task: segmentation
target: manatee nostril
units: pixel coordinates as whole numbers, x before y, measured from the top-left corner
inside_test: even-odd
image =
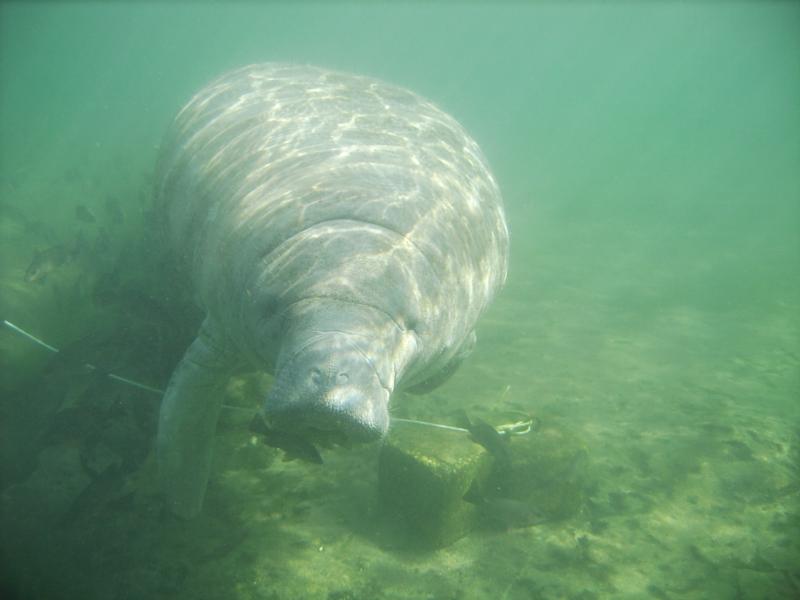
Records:
[[[337,384],[343,385],[349,382],[349,377],[348,373],[344,372],[341,372],[337,374]]]
[[[322,373],[317,367],[312,367],[309,371],[309,377],[311,381],[314,385],[320,385],[322,382]]]

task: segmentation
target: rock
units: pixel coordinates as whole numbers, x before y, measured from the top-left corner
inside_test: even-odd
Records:
[[[506,470],[495,469],[488,480],[485,493],[491,497],[498,497],[525,503],[540,514],[543,520],[551,521],[568,518],[578,513],[584,505],[588,455],[581,441],[567,431],[550,424],[526,435],[512,437],[510,445],[510,467]]]
[[[407,424],[399,424],[391,430],[382,450],[379,461],[379,486],[380,508],[385,518],[401,526],[408,545],[439,548],[450,544],[470,532],[477,523],[478,511],[476,505],[462,499],[473,485],[486,479],[494,460],[483,447],[471,441],[466,434]]]

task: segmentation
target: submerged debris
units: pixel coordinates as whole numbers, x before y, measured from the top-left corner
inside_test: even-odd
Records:
[[[75,212],[76,218],[81,221],[87,223],[96,223],[96,218],[93,212],[89,208],[84,205],[77,205]]]
[[[113,196],[108,196],[104,202],[105,211],[110,222],[115,225],[119,225],[123,223],[125,219],[125,216],[119,200]]]

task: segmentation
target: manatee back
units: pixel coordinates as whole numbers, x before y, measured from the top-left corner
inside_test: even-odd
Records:
[[[454,120],[425,99],[409,91],[373,79],[306,66],[265,64],[249,66],[226,74],[203,88],[178,114],[162,148],[157,195],[159,210],[174,249],[189,266],[200,302],[235,334],[246,336],[254,323],[304,298],[327,297],[377,307],[404,328],[416,330],[430,359],[453,354],[506,278],[508,235],[499,190],[477,145]]]

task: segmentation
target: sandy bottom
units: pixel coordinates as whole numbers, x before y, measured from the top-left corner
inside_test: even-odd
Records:
[[[203,514],[189,523],[165,515],[155,490],[151,450],[158,399],[110,381],[91,378],[69,363],[54,365],[2,402],[4,418],[20,425],[14,448],[6,442],[3,517],[6,531],[3,547],[7,592],[26,598],[357,599],[366,598],[790,598],[800,596],[800,466],[798,313],[797,293],[775,288],[768,298],[730,295],[731,277],[723,278],[714,295],[704,296],[699,282],[712,278],[726,257],[705,254],[708,264],[681,260],[656,264],[648,251],[626,252],[624,247],[658,248],[635,234],[603,245],[603,232],[576,225],[567,241],[541,239],[528,264],[525,249],[518,251],[507,289],[480,325],[478,350],[449,383],[425,397],[396,397],[395,414],[447,423],[457,407],[494,422],[507,411],[532,412],[547,426],[569,431],[587,449],[590,467],[582,485],[586,498],[579,513],[569,519],[498,531],[479,530],[446,548],[427,552],[402,548],[388,532],[377,504],[377,446],[324,452],[324,466],[282,461],[281,452],[260,445],[247,430],[248,411],[226,411],[219,427],[215,469]],[[114,335],[88,335],[81,350],[95,360],[117,355],[114,368],[154,383],[162,380],[177,352],[159,336],[159,327],[138,328],[126,317],[113,322]],[[243,379],[229,386],[228,404],[256,409],[258,384]],[[158,368],[141,366],[154,340],[163,351]]]

